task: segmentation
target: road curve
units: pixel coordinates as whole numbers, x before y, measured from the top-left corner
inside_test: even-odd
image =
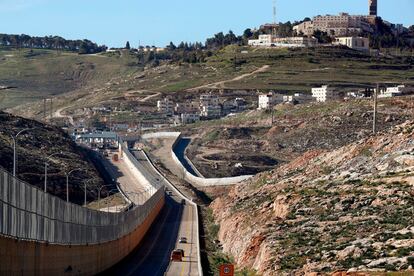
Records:
[[[167,187],[166,203],[160,214],[147,233],[140,245],[125,259],[101,275],[151,275],[196,276],[200,275],[198,268],[198,251],[197,244],[198,234],[196,224],[197,219],[195,207],[191,204],[185,203],[180,195],[174,191],[168,182],[156,171],[143,152],[139,151],[132,151],[133,155],[138,161],[138,168],[148,181],[153,182],[158,182]],[[172,251],[177,248],[185,249],[185,256],[182,262],[176,262],[170,263],[170,256]],[[185,237],[189,240],[187,244],[179,244],[180,237]],[[123,171],[122,166],[119,166],[120,171]]]

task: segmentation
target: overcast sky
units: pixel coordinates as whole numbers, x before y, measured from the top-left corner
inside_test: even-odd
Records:
[[[244,29],[256,27],[264,23],[272,21],[272,0],[175,0],[171,1],[161,0],[112,0],[0,0],[0,33],[38,35],[36,36],[57,35],[70,39],[81,39],[85,38],[110,46],[124,46],[126,41],[130,41],[132,46],[145,45],[165,46],[170,41],[177,43],[181,41],[197,41],[204,42],[206,38],[220,31],[226,32],[232,30],[237,34],[241,34]],[[321,14],[336,14],[343,11],[353,14],[368,14],[368,0],[277,0],[277,19],[282,22],[299,20]],[[414,0],[379,0],[379,15],[386,20],[395,23],[402,23],[406,26],[414,25]]]

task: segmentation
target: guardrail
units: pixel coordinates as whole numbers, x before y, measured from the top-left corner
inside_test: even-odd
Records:
[[[106,213],[86,208],[64,201],[14,177],[0,167],[0,235],[21,239],[65,245],[74,245],[97,244],[116,240],[132,232],[141,224],[164,195],[164,190],[159,188],[142,206],[136,206],[127,212],[117,213]]]

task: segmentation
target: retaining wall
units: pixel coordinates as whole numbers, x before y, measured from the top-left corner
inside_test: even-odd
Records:
[[[176,145],[181,137],[181,133],[177,132],[161,132],[155,133],[146,134],[142,136],[143,139],[164,138],[174,138],[175,140],[171,149],[171,156],[176,165],[179,167],[180,172],[178,172],[179,176],[183,178],[190,183],[197,186],[220,186],[231,185],[239,183],[252,177],[252,175],[247,175],[234,177],[216,178],[204,178],[196,176],[190,173],[180,161],[175,153],[174,149]]]

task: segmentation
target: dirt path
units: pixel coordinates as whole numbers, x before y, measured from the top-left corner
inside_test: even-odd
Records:
[[[228,80],[221,81],[204,85],[198,87],[187,89],[188,92],[191,92],[202,89],[213,89],[224,88],[224,86],[225,84],[230,82],[239,81],[250,76],[257,74],[261,72],[264,72],[268,70],[270,66],[269,65],[265,65],[250,73],[243,74],[232,79]]]
[[[72,116],[67,115],[63,115],[62,112],[65,108],[61,108],[57,109],[53,114],[53,117],[56,118],[66,118],[68,119],[70,124],[73,125],[74,125],[74,121]]]
[[[125,93],[124,94],[125,97],[136,97],[141,95],[138,93],[144,93],[146,92],[155,93],[150,95],[143,97],[145,98],[139,99],[139,102],[145,102],[153,98],[157,97],[161,95],[161,92],[152,91],[146,90],[138,90],[134,91],[129,91]]]

